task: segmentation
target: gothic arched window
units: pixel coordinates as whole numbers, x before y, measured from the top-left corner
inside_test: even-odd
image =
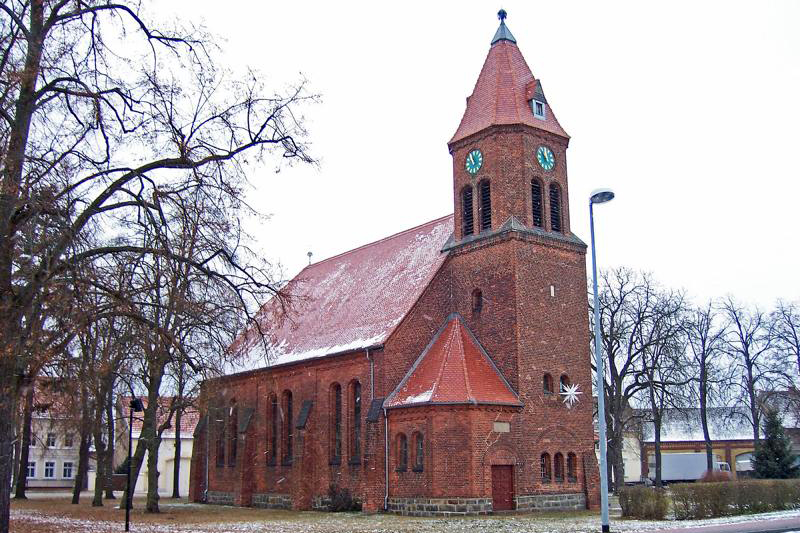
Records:
[[[237,438],[238,434],[238,409],[235,400],[231,400],[229,412],[228,423],[229,430],[228,431],[229,446],[228,461],[228,466],[235,466],[237,455],[238,442]]]
[[[491,207],[491,193],[489,180],[484,180],[479,183],[479,195],[480,207],[479,211],[480,225],[480,230],[483,231],[491,229],[492,222]]]
[[[550,483],[552,479],[551,462],[549,453],[542,453],[540,459],[541,483]]]
[[[551,183],[549,187],[550,220],[551,231],[560,232],[562,231],[562,220],[561,197],[561,192],[559,186],[555,183]]]
[[[571,385],[569,378],[566,374],[562,374],[560,378],[560,392],[566,392],[567,388]]]
[[[279,415],[278,400],[276,394],[272,393],[269,397],[270,413],[270,421],[269,448],[267,456],[268,464],[275,465],[277,461],[278,451],[279,419]]]
[[[287,465],[292,463],[293,457],[292,443],[293,437],[293,430],[292,426],[293,422],[293,400],[291,391],[287,390],[283,392],[283,423],[282,446],[282,462]]]
[[[537,178],[531,180],[532,204],[532,216],[533,226],[543,228],[543,218],[544,214],[543,207],[543,189],[541,181]]]
[[[554,459],[554,476],[556,482],[564,482],[564,460],[563,456],[560,452],[555,454]]]
[[[414,456],[414,471],[419,472],[423,471],[424,465],[424,441],[423,436],[420,432],[416,432],[414,436],[415,455]]]
[[[225,466],[225,431],[224,408],[219,409],[214,409],[210,412],[216,413],[215,423],[216,431],[216,466]]]
[[[353,380],[350,385],[350,420],[351,424],[350,445],[350,457],[352,461],[356,461],[360,459],[361,453],[361,385],[359,381]]]
[[[548,373],[543,374],[543,390],[544,394],[549,395],[553,393],[553,381],[552,376]]]
[[[330,455],[331,462],[337,464],[341,461],[342,449],[342,389],[340,384],[335,383],[331,386],[330,403],[331,408],[330,416],[331,426],[330,430],[331,434]]]
[[[482,291],[476,288],[472,292],[472,311],[473,315],[477,315],[481,313],[483,302]]]
[[[396,471],[406,471],[408,463],[408,443],[406,435],[403,433],[399,433],[397,437],[397,446],[396,450],[397,454],[396,460],[397,464]]]
[[[567,457],[567,480],[570,482],[577,482],[577,458],[575,454],[570,452]]]
[[[463,224],[462,228],[464,236],[472,235],[474,232],[474,219],[473,196],[473,190],[472,186],[466,186],[462,191],[461,197],[462,205],[462,210]]]

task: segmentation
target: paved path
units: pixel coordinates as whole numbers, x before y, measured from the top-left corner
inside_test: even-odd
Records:
[[[794,517],[792,518],[782,518],[745,522],[704,526],[698,526],[683,528],[675,528],[658,530],[658,533],[774,533],[795,531],[800,532],[800,517]]]

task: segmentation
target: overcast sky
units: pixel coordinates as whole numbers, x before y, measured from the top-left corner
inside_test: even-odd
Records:
[[[536,78],[541,79],[549,104],[572,139],[568,152],[570,213],[573,232],[589,243],[587,196],[595,187],[613,187],[618,198],[596,210],[599,266],[625,265],[650,271],[666,285],[685,288],[697,300],[728,294],[769,308],[776,298],[800,299],[798,225],[800,218],[800,2],[546,2],[542,1],[468,2],[213,2],[181,0],[168,3],[171,14],[202,24],[222,38],[226,58],[235,69],[247,64],[259,70],[272,88],[306,77],[323,102],[306,110],[318,169],[294,167],[275,174],[273,164],[253,170],[251,202],[272,218],[254,230],[268,257],[283,264],[290,278],[306,264],[308,250],[316,261],[453,212],[452,161],[445,144],[455,132],[498,25],[496,13],[501,6],[508,11],[507,23]]]

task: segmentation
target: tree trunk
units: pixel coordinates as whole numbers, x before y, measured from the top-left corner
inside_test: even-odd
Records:
[[[25,400],[22,425],[22,440],[20,448],[17,476],[17,480],[14,499],[26,499],[27,471],[27,466],[29,459],[30,446],[31,442],[33,397],[34,393],[34,388],[32,385],[26,395]]]
[[[660,488],[662,485],[662,467],[661,444],[661,439],[660,435],[661,431],[661,417],[656,417],[654,420],[654,428],[655,448],[654,452],[655,456],[656,473],[655,486]]]
[[[148,469],[147,499],[146,508],[147,512],[152,513],[160,513],[159,506],[158,479],[159,475],[158,466],[158,450],[161,440],[160,436],[154,436],[154,438],[150,439],[148,445],[148,459],[147,457]]]
[[[80,498],[80,493],[85,483],[88,471],[89,449],[91,441],[91,438],[86,429],[86,424],[82,424],[80,433],[79,459],[77,472],[73,489],[72,504],[79,504]]]
[[[135,495],[135,489],[141,467],[147,448],[140,434],[140,438],[138,439],[135,451],[127,467],[130,469],[130,483],[131,493]],[[127,489],[123,493],[123,502],[120,507],[124,509],[127,505],[128,499]],[[133,508],[133,499],[132,496],[130,500],[131,508]]]
[[[95,443],[96,461],[96,471],[94,493],[92,504],[93,507],[103,506],[103,491],[106,478],[106,474],[105,470],[106,464],[106,448],[102,439],[102,426],[98,420],[94,427],[93,431]]]
[[[114,410],[113,402],[114,388],[114,379],[112,374],[109,380],[107,397],[105,403],[107,427],[107,439],[105,459],[105,472],[106,476],[104,481],[105,487],[105,498],[113,500],[115,497],[113,489],[113,483],[114,465],[113,465],[115,445]]]
[[[182,412],[182,408],[179,407],[176,411],[175,416],[175,436],[174,447],[173,484],[172,498],[180,498],[180,473],[181,451],[181,438],[180,427]],[[182,402],[182,398],[178,400]]]
[[[1,376],[0,395],[0,533],[9,533],[10,505],[12,468],[14,422],[17,409],[17,387],[15,386],[13,374],[9,372]],[[4,364],[4,370],[8,370],[8,364]]]
[[[713,451],[708,424],[708,416],[707,409],[708,395],[707,391],[708,383],[707,371],[705,357],[700,360],[700,381],[699,385],[700,415],[706,451],[707,466],[707,470],[713,470]]]

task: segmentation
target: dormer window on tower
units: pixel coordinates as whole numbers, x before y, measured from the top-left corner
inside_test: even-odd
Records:
[[[534,116],[539,119],[544,120],[546,119],[546,103],[535,99],[531,100],[531,106]]]

